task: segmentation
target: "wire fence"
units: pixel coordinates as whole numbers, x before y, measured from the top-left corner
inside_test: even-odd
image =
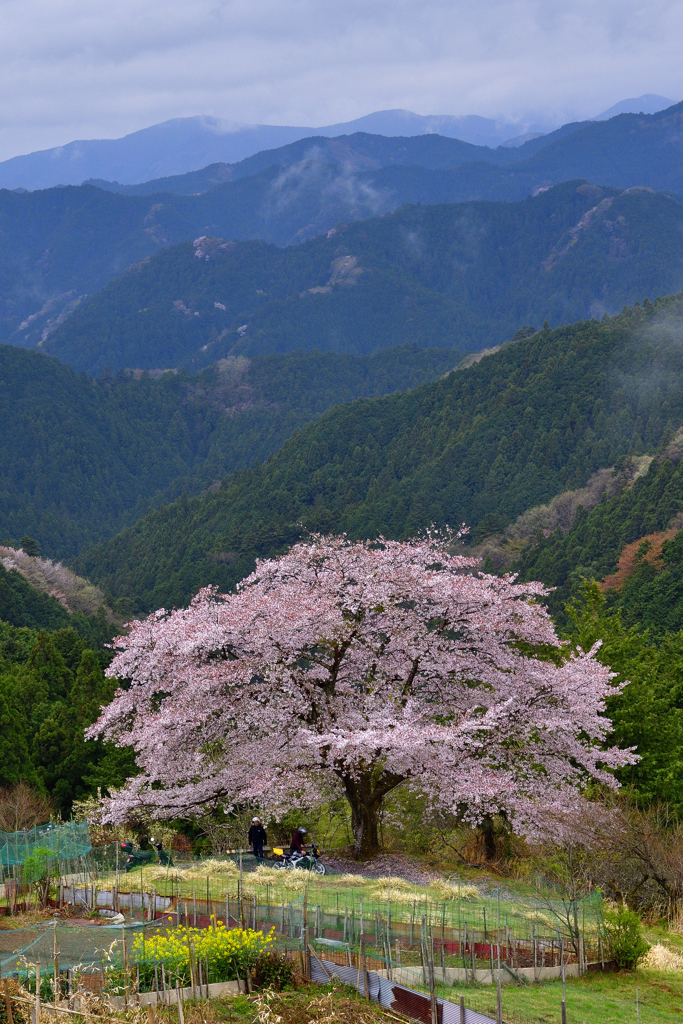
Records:
[[[325,982],[332,976],[364,993],[363,971],[367,971],[370,995],[391,1008],[425,1024],[432,1024],[433,999],[438,1000],[438,1024],[461,1023],[460,1004],[465,1003],[465,1024],[484,1024],[496,1018],[497,982],[501,979],[505,1022],[516,1024],[536,1018],[519,1005],[520,998],[541,991],[530,982],[557,979],[542,991],[553,993],[559,1022],[561,984],[557,962],[552,976],[547,954],[544,971],[539,965],[514,968],[514,952],[510,949],[506,969],[504,929],[500,933],[501,944],[489,941],[487,950],[475,949],[474,967],[470,949],[466,945],[452,953],[438,934],[415,933],[412,948],[404,935],[389,945],[386,918],[372,918],[353,934],[350,926],[343,938],[343,920],[330,921],[302,896],[283,905],[269,904],[236,895],[221,902],[177,901],[162,909],[156,906],[153,893],[151,899],[129,909],[122,924],[54,920],[34,927],[0,930],[0,969],[4,978],[13,977],[34,993],[38,974],[43,1002],[53,1000],[56,987],[63,998],[82,989],[109,998],[121,998],[123,973],[132,1006],[152,998],[162,1001],[177,997],[178,974],[170,964],[154,960],[150,953],[152,937],[171,934],[177,924],[186,925],[189,931],[210,929],[222,921],[235,928],[275,934],[276,948],[297,960],[307,955],[312,979]],[[568,1020],[656,1022],[681,1018],[653,1008],[646,999],[629,1000],[591,992],[588,1006],[585,991],[567,984]],[[180,977],[180,998],[195,999],[227,978],[207,960],[196,962],[192,988]],[[566,972],[591,969],[591,964],[580,964],[569,946],[559,952]],[[83,886],[80,891],[85,900],[95,898],[94,910],[102,896],[114,894]],[[73,889],[64,888],[63,897],[73,896]]]

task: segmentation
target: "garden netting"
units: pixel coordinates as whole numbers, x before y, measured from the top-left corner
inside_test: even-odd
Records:
[[[75,861],[89,853],[92,848],[87,822],[70,821],[65,823],[50,823],[36,827],[28,831],[8,833],[0,831],[0,865],[5,873],[15,865],[21,865],[38,851],[49,851],[58,862]]]

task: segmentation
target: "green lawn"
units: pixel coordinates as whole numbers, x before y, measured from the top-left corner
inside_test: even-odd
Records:
[[[635,972],[591,973],[581,979],[567,979],[567,1024],[623,1024],[636,1021],[636,985],[639,995],[641,1024],[651,1024],[658,1020],[683,1020],[683,972],[665,972],[642,969]],[[562,982],[533,983],[527,986],[504,985],[502,989],[503,1011],[504,1020],[514,1024],[548,1024],[561,1021]],[[496,986],[457,985],[453,987],[437,986],[438,995],[456,1003],[463,994],[466,1006],[495,1017],[496,1009]]]

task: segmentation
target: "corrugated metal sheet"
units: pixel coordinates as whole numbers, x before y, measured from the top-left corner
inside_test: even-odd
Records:
[[[431,1024],[431,1007],[429,998],[423,993],[407,988],[379,975],[373,971],[368,972],[370,997],[388,1009],[393,1009],[423,1024]],[[345,984],[355,987],[361,995],[365,995],[363,971],[353,967],[339,965],[327,960],[311,956],[311,976],[313,980],[322,983],[329,981],[330,977],[336,977]],[[450,1001],[438,999],[439,1024],[462,1024],[460,1005]],[[495,1019],[465,1007],[465,1017],[464,1024],[496,1024]]]

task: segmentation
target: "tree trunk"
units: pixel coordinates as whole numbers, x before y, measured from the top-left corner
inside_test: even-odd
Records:
[[[354,840],[354,852],[356,859],[365,860],[372,858],[379,852],[378,821],[378,814],[379,806],[372,803],[368,805],[352,801],[351,805],[352,819],[352,829]]]
[[[369,772],[357,778],[351,778],[345,774],[340,776],[351,809],[352,827],[354,842],[354,857],[359,860],[366,860],[376,856],[380,850],[378,826],[378,817],[384,796],[403,781],[403,777],[387,774]]]

